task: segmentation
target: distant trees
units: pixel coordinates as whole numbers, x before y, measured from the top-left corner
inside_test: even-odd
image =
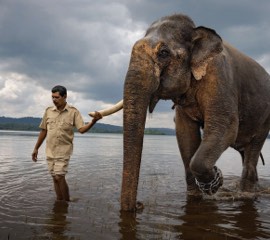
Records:
[[[20,118],[0,117],[0,130],[9,130],[30,131],[39,131],[39,125],[41,121],[41,118],[28,117]],[[92,133],[116,133],[121,134],[123,133],[123,129],[121,126],[117,126],[108,124],[96,123],[91,130]],[[175,131],[173,129],[163,128],[146,128],[145,130],[145,134],[154,135],[174,135]]]

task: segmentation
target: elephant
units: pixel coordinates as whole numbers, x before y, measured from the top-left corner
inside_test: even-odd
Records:
[[[232,147],[240,153],[243,167],[240,182],[240,190],[244,192],[256,192],[258,185],[257,163],[264,143],[269,133],[270,123],[270,77],[266,71],[261,65],[226,42],[212,29],[202,26],[197,26],[189,16],[179,13],[163,17],[152,23],[146,31],[145,35],[134,44],[132,50],[123,88],[123,165],[121,199],[121,211],[135,211],[140,168],[147,111],[152,113],[159,100],[171,100],[175,113],[174,122],[177,142],[185,170],[185,174],[188,196],[194,194],[215,194],[224,182],[221,170],[215,165],[220,156],[227,148]]]

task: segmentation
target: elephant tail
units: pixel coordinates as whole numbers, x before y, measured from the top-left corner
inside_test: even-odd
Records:
[[[261,152],[260,151],[260,155],[262,162],[262,164],[265,165],[264,157],[263,156]]]

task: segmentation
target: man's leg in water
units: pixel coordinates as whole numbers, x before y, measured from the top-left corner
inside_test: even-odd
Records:
[[[55,175],[54,177],[53,175],[54,186],[57,198],[57,200],[61,200],[70,201],[69,188],[65,178],[65,175]]]
[[[70,201],[69,191],[69,187],[68,186],[65,178],[65,174],[67,173],[68,164],[69,162],[69,158],[67,159],[55,159],[49,158],[47,159],[48,163],[48,167],[53,179],[54,187],[57,199],[58,200]]]

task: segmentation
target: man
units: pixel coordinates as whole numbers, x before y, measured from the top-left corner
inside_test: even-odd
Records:
[[[46,152],[48,168],[52,176],[57,199],[58,200],[70,201],[69,188],[65,178],[70,157],[73,149],[74,127],[76,127],[80,133],[86,133],[98,120],[102,118],[101,114],[97,112],[96,113],[92,121],[87,124],[85,124],[79,111],[74,107],[67,104],[67,91],[65,87],[57,85],[52,90],[52,99],[55,106],[49,107],[46,110],[40,125],[41,130],[32,154],[32,161],[37,162],[38,150],[47,136],[46,143]]]

